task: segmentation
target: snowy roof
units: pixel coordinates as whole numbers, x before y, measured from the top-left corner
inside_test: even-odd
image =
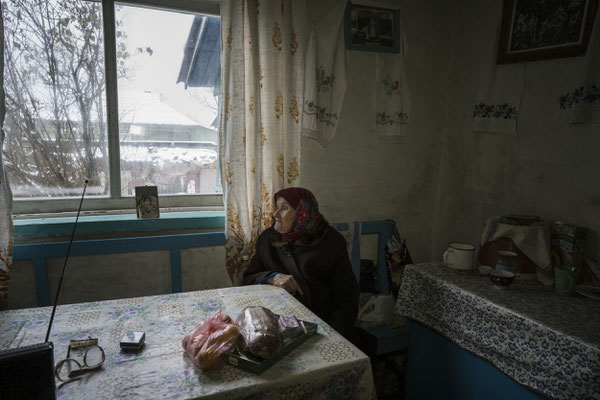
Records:
[[[159,93],[146,91],[145,92],[137,91],[122,91],[119,96],[119,107],[121,116],[121,122],[135,124],[177,125],[184,126],[203,126],[210,129],[215,129],[212,127],[203,125],[194,121],[161,100]]]
[[[195,16],[188,36],[177,82],[183,82],[186,88],[191,87],[207,87],[211,88],[216,85],[220,75],[221,45],[221,28],[220,19],[216,17],[199,16]]]
[[[202,122],[197,122],[190,118],[180,111],[170,105],[162,99],[160,93],[151,91],[131,90],[121,90],[119,93],[119,111],[121,123],[191,126],[200,126],[212,130],[216,129],[211,124],[216,117],[216,112],[210,109],[202,109],[199,104],[195,118]],[[55,117],[51,109],[52,100],[51,102],[50,90],[47,86],[41,85],[37,85],[33,87],[34,97],[41,100],[39,110],[41,119],[51,120]],[[69,110],[70,114],[69,116],[72,121],[81,121],[78,109],[74,108]],[[97,115],[92,112],[91,117],[93,121],[97,121]]]

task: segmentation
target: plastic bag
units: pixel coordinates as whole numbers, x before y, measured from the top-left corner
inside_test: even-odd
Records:
[[[386,256],[390,289],[395,298],[397,297],[401,284],[405,266],[413,263],[404,238],[400,237],[395,222],[390,219],[386,221],[392,225],[392,234],[386,245]]]
[[[282,340],[284,341],[292,339],[304,334],[308,333],[306,328],[303,322],[298,320],[295,316],[279,316],[278,323],[279,332]]]
[[[360,308],[357,319],[358,324],[362,327],[373,327],[388,324],[392,324],[394,320],[394,315],[393,311],[394,307],[394,297],[391,295],[376,294],[371,296],[365,304]]]
[[[277,317],[269,309],[259,306],[252,306],[246,308],[241,312],[236,321],[239,326],[242,339],[242,346],[244,351],[253,355],[266,359],[270,357],[279,350],[281,342]]]
[[[239,338],[239,329],[229,316],[218,310],[215,314],[206,320],[200,323],[188,334],[183,338],[182,345],[186,355],[191,359],[196,367],[205,370],[213,368],[222,364],[221,355],[230,351],[235,347]]]

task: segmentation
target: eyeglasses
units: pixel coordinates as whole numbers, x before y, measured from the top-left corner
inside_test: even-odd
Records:
[[[54,372],[56,377],[61,383],[58,388],[60,388],[67,383],[80,379],[80,376],[87,372],[99,369],[103,364],[105,360],[105,352],[98,344],[98,339],[89,337],[85,340],[70,340],[66,358],[59,361],[56,365]],[[71,350],[74,350],[79,358],[83,357],[83,365],[77,360],[71,357]]]

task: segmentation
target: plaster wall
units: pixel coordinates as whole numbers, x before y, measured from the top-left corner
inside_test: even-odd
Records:
[[[326,149],[310,138],[303,138],[302,167],[302,185],[311,189],[317,198],[322,212],[330,222],[395,219],[400,235],[405,237],[414,262],[431,259],[432,235],[436,212],[441,139],[445,131],[446,110],[450,99],[447,92],[451,56],[449,15],[453,9],[450,2],[440,1],[415,2],[405,1],[389,1],[367,2],[363,4],[384,7],[399,7],[407,42],[406,64],[411,100],[411,105],[407,141],[402,144],[377,144],[373,131],[375,115],[372,111],[376,87],[374,67],[376,53],[361,51],[346,51],[347,69],[347,88],[335,138]],[[375,258],[370,245],[365,258]]]
[[[517,214],[537,215],[541,217],[587,227],[596,232],[600,229],[600,187],[594,184],[600,165],[597,149],[600,145],[600,126],[581,126],[557,127],[554,122],[558,107],[558,98],[561,94],[561,82],[565,77],[580,74],[583,57],[566,58],[525,63],[525,84],[516,136],[471,132],[472,114],[477,88],[478,58],[485,16],[497,9],[495,0],[469,0],[461,3],[452,34],[455,38],[452,49],[453,63],[449,79],[449,90],[447,128],[441,144],[440,192],[437,207],[438,215],[434,224],[435,236],[433,252],[437,260],[449,241],[478,242],[486,218],[494,215]],[[598,239],[593,233],[588,242],[588,251],[597,257]]]

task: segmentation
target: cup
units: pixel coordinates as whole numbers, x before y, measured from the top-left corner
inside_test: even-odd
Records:
[[[517,253],[505,250],[499,250],[497,253],[496,270],[502,270],[510,272],[516,275],[519,260],[518,259],[518,255]]]
[[[566,265],[562,265],[558,266],[554,266],[554,285],[556,294],[562,296],[570,296],[574,293],[576,285],[579,275],[580,269],[576,268]]]
[[[473,269],[473,260],[474,246],[464,243],[454,242],[448,244],[448,248],[444,251],[443,256],[443,262],[450,267],[456,269],[465,270],[469,270]]]

